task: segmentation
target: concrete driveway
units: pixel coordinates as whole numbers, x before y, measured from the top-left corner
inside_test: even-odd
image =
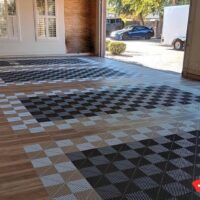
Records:
[[[108,54],[110,53],[106,53],[108,58],[113,58],[119,60],[133,63],[156,69],[175,72],[181,73],[182,71],[184,55],[184,51],[176,51],[171,47],[162,46],[160,43],[160,40],[152,39],[150,41],[142,40],[128,41],[124,41],[127,45],[127,49],[125,53],[120,56],[113,56]]]

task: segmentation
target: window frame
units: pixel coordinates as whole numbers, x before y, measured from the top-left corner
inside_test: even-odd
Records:
[[[59,28],[58,30],[58,11],[57,0],[55,0],[55,16],[52,16],[48,15],[48,4],[47,0],[45,0],[45,15],[41,15],[41,17],[38,13],[37,6],[37,0],[34,0],[34,14],[35,28],[34,26],[36,38],[37,41],[54,41],[59,39],[58,34],[59,36],[58,32]],[[38,34],[38,22],[39,18],[43,18],[45,19],[46,27],[45,26],[47,33],[46,31],[47,36],[45,37],[40,37]],[[56,23],[56,37],[49,37],[49,31],[48,26],[49,22],[47,21],[50,19],[55,19]]]

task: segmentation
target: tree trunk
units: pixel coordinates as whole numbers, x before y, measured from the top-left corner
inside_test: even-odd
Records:
[[[160,18],[159,25],[158,29],[159,27],[159,34],[158,38],[161,38],[162,37],[163,23],[163,16],[160,12]]]
[[[172,0],[172,5],[176,5],[176,0]]]
[[[140,13],[139,16],[140,21],[143,26],[145,25],[143,15],[144,14]]]

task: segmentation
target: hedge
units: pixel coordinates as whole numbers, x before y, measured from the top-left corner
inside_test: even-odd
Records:
[[[109,52],[113,55],[119,55],[123,53],[124,51],[125,53],[126,48],[126,44],[122,42],[116,41],[112,41],[114,42],[110,42],[108,46]]]

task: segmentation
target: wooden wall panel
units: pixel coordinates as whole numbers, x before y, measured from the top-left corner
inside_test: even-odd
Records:
[[[66,39],[67,53],[83,53],[94,52],[94,46],[95,41],[94,36],[96,32],[96,0],[65,0],[65,25]]]

